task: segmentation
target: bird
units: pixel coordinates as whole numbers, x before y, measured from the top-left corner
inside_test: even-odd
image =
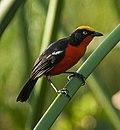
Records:
[[[38,57],[33,66],[32,71],[29,78],[23,87],[19,94],[17,98],[17,101],[24,102],[28,99],[37,81],[41,76],[45,76],[53,88],[57,93],[65,93],[67,96],[69,92],[63,88],[64,89],[58,90],[56,87],[53,83],[51,79],[52,76],[58,75],[64,73],[71,74],[70,78],[71,77],[76,76],[83,79],[84,82],[84,76],[75,72],[70,72],[66,71],[68,70],[72,67],[82,58],[86,51],[88,45],[90,44],[94,37],[104,36],[103,35],[103,34],[94,30],[92,27],[84,25],[80,25],[82,26],[77,27],[71,34],[52,43],[46,48],[42,54]]]

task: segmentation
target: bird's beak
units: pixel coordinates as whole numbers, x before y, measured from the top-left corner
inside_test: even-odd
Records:
[[[100,37],[98,36],[103,36],[103,34],[99,32],[93,32],[91,35],[95,37],[95,36]]]

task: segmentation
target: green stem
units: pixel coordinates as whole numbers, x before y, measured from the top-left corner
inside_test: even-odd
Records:
[[[52,42],[56,39],[57,33],[57,27],[59,27],[60,20],[61,10],[63,4],[63,0],[51,0],[49,4],[48,11],[47,15],[46,20],[43,36],[41,47],[41,51],[39,52],[43,52],[43,50],[45,50],[50,42]],[[30,127],[27,129],[32,129],[36,124],[42,115],[41,114],[43,111],[43,107],[44,107],[47,88],[47,83],[45,79],[41,78],[37,83],[36,87],[35,88],[35,96],[32,100],[31,107],[32,105],[32,112],[29,119],[28,127]]]
[[[67,30],[66,26],[62,25],[64,24],[58,21],[59,22],[59,26],[56,27],[61,31],[63,36],[69,33],[68,28]],[[43,7],[45,15],[47,14],[47,1],[43,0],[39,1],[41,6]],[[64,0],[61,0],[59,5],[58,8],[59,11],[58,12],[60,11],[61,13],[60,9],[61,11],[61,6],[63,10],[64,7],[62,6],[64,2],[62,1]],[[56,14],[58,14],[57,16],[60,21],[59,15],[59,13]],[[57,22],[56,21],[56,23],[57,23]],[[52,37],[53,37],[53,36],[52,35]],[[56,36],[55,37],[56,39]]]
[[[20,29],[20,36],[22,40],[23,41],[21,45],[24,47],[22,47],[23,51],[23,56],[24,54],[23,58],[25,65],[26,63],[26,68],[23,69],[25,69],[24,73],[25,71],[25,75],[24,80],[26,76],[28,79],[28,76],[30,73],[32,62],[32,56],[30,47],[29,38],[28,29],[28,25],[25,15],[26,13],[25,6],[23,5],[20,11],[19,22],[20,27],[19,25]]]
[[[26,1],[27,0],[5,0],[7,1],[4,0],[2,2],[1,0],[0,7],[0,37],[1,37],[6,28],[11,21],[15,14],[17,10],[20,6],[20,5]]]
[[[120,25],[118,25],[113,31],[99,46],[89,57],[84,63],[78,70],[77,72],[84,75],[87,78],[93,71],[97,66],[103,59],[112,49],[120,40],[120,35],[119,37],[120,31]],[[56,119],[62,111],[65,106],[71,100],[68,97],[61,94],[59,94],[50,106],[43,116],[39,121],[34,130],[48,130],[52,125],[55,121]],[[71,97],[75,94],[82,84],[82,81],[77,79],[78,78],[74,78],[69,82],[67,83],[66,87],[68,90]],[[118,119],[119,124],[117,126],[113,126],[117,129],[120,129],[120,122]]]

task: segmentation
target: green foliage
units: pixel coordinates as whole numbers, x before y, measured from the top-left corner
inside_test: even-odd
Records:
[[[49,1],[47,0],[29,0],[19,9],[14,17],[11,21],[2,35],[0,43],[0,130],[23,130],[27,127],[31,125],[29,121],[31,117],[27,115],[32,113],[31,98],[28,103],[21,104],[16,102],[16,97],[22,86],[28,77],[33,63],[39,54],[42,39]],[[83,24],[92,25],[95,29],[104,33],[103,40],[108,33],[114,29],[120,22],[119,17],[120,19],[119,11],[120,9],[119,4],[119,0],[115,0],[111,1],[109,0],[103,1],[105,0],[98,1],[94,0],[82,0],[84,1],[76,0],[65,0],[62,6],[63,6],[60,19],[60,23],[56,30],[57,34],[57,38],[53,38],[53,40],[61,37],[66,36],[78,26]],[[93,93],[91,89],[89,89],[90,85],[87,83],[86,87],[80,89],[77,93],[52,127],[51,130],[90,130],[97,130],[106,129],[113,130],[115,129],[105,111],[96,97]],[[120,73],[120,63],[119,58],[120,52],[120,48],[119,43],[102,62],[96,69],[93,74],[94,74],[95,80],[99,85],[106,92],[106,96],[109,96],[109,101],[113,94],[119,90],[120,85],[119,81]],[[48,84],[47,91],[43,97],[45,98],[44,105],[41,109],[40,105],[37,109],[41,110],[41,116],[49,106],[56,95]],[[67,83],[66,76],[61,75],[55,77],[54,80],[55,84],[60,88],[61,88]],[[86,56],[90,55],[103,38],[99,40],[94,40],[92,44],[88,47],[88,51],[86,54]],[[81,62],[71,69],[76,71],[81,64]],[[27,43],[29,47],[27,52],[26,47]],[[36,95],[37,91],[30,96]],[[28,31],[24,34],[25,29]],[[30,61],[28,57],[28,56],[30,56]],[[27,125],[25,124],[27,119]],[[0,2],[0,7],[2,4]]]

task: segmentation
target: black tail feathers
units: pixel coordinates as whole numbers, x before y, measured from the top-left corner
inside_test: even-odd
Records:
[[[32,79],[30,78],[26,83],[19,94],[17,98],[17,102],[20,101],[20,102],[24,102],[29,98],[30,94],[38,79]]]

